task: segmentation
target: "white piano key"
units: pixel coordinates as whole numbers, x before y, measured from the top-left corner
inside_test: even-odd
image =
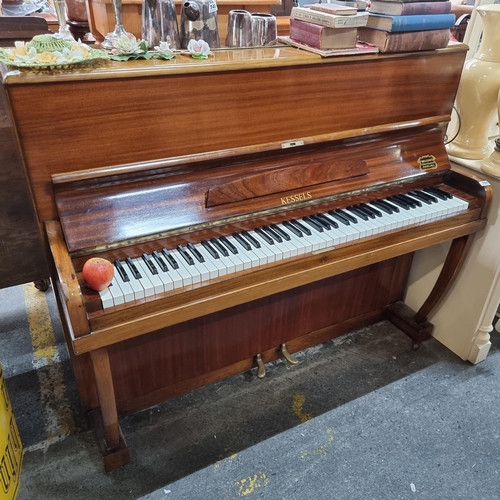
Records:
[[[130,283],[131,282],[128,282],[124,281],[119,272],[115,271],[115,276],[114,276],[123,294],[125,303],[135,300],[135,296],[134,291]]]
[[[291,230],[286,226],[282,224],[276,224],[290,236],[291,241],[297,248],[298,255],[300,255],[314,251],[313,250],[313,244],[305,239],[302,235],[302,237],[298,236]]]
[[[145,292],[143,287],[138,280],[134,278],[132,272],[126,262],[122,261],[122,265],[125,271],[129,277],[130,281],[128,282],[134,294],[134,299],[137,300],[141,299],[145,297]]]
[[[227,236],[227,240],[238,249],[238,256],[243,263],[243,270],[249,269],[257,265],[258,265],[258,260],[255,255],[251,255],[250,252],[246,251],[238,240],[232,236]],[[255,261],[257,264],[254,264]]]
[[[207,281],[212,278],[211,277],[211,273],[205,262],[199,262],[188,249],[188,253],[193,257],[194,265],[200,275],[200,280],[203,281]]]
[[[378,206],[372,203],[367,203],[367,205],[378,211],[382,213],[382,219],[385,223],[388,228],[387,230],[391,230],[395,229],[402,228],[404,224],[404,219],[396,212],[389,214],[382,209]]]
[[[312,234],[308,234],[298,227],[298,229],[303,233],[303,237],[312,245],[312,251],[317,251],[321,249],[326,247],[325,241],[323,238],[319,238],[315,233],[313,233],[310,227],[302,221],[298,220],[299,224],[303,227],[307,229]]]
[[[375,220],[382,224],[383,228],[382,232],[390,231],[397,228],[400,224],[402,227],[402,223],[396,220],[390,215],[370,203],[364,203],[367,207],[377,211],[379,213],[376,217]]]
[[[254,231],[247,231],[248,235],[254,239],[260,246],[259,248],[256,248],[253,243],[250,243],[252,247],[252,251],[258,256],[259,260],[259,265],[265,265],[269,263],[274,261],[274,253],[270,252],[266,249],[262,247],[262,241]]]
[[[170,250],[170,252],[178,264],[178,268],[176,269],[177,273],[181,276],[184,286],[190,285],[194,283],[193,276],[186,268],[184,264],[186,263],[183,257],[175,250]]]
[[[284,258],[289,258],[294,257],[298,255],[298,250],[296,246],[291,241],[284,239],[286,238],[281,238],[284,240],[279,244],[281,245],[288,250],[283,254],[287,256]]]
[[[230,265],[231,261],[235,269],[231,272],[239,272],[244,270],[244,263],[242,259],[240,258],[239,254],[233,254],[230,250],[225,247],[223,243],[221,242],[222,245],[227,249],[228,253],[228,256],[224,258],[229,261],[227,265]]]
[[[153,294],[155,295],[164,292],[164,288],[163,283],[157,275],[153,274],[147,265],[141,257],[137,259],[141,274],[147,277],[151,284],[153,288]]]
[[[202,280],[203,269],[198,269],[195,265],[193,257],[193,264],[189,264],[184,257],[181,252],[177,249],[171,251],[179,265],[179,267],[183,267],[192,277],[192,283],[200,283]],[[208,274],[205,269],[205,273]]]
[[[114,306],[115,304],[114,303],[113,296],[110,291],[109,287],[105,288],[107,289],[97,292],[99,293],[103,309],[106,309]]]
[[[141,276],[137,281],[138,281],[144,290],[144,296],[147,297],[152,296],[156,293],[153,285],[146,275],[142,270],[141,262],[142,264],[142,258],[133,258],[132,261],[135,265]],[[135,278],[131,275],[130,278],[132,280]]]
[[[219,277],[219,268],[216,264],[216,261],[221,259],[214,259],[204,247],[199,243],[193,245],[204,258],[204,265],[208,271],[209,275],[209,279],[213,279]],[[223,267],[222,265],[219,267]]]
[[[267,264],[271,263],[276,261],[276,253],[271,249],[270,249],[268,244],[266,244],[265,240],[258,232],[252,231],[248,231],[250,235],[254,238],[259,242],[261,251],[263,252],[267,259]]]

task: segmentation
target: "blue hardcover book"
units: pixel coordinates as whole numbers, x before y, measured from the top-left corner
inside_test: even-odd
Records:
[[[452,28],[455,23],[455,14],[434,14],[390,16],[370,13],[366,26],[377,29],[393,32],[422,31],[424,30],[447,29]]]

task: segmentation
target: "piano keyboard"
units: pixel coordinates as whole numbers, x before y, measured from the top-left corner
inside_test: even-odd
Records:
[[[100,293],[103,310],[111,307],[263,265],[320,250],[333,248],[338,245],[407,226],[415,223],[430,222],[468,210],[468,202],[439,188],[430,187],[390,197],[304,217],[233,234],[167,249],[120,261],[115,261],[115,275],[109,287]]]

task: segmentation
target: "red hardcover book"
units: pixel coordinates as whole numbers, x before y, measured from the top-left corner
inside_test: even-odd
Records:
[[[451,10],[451,1],[436,1],[414,2],[391,1],[377,0],[372,0],[371,4],[369,8],[369,12],[378,14],[391,15],[409,15],[432,14],[448,14]]]
[[[339,49],[356,47],[357,32],[357,28],[332,28],[291,18],[290,21],[290,38],[298,42],[303,43],[309,46],[323,50],[332,49]]]

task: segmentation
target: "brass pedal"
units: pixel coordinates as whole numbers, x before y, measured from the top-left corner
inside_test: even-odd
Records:
[[[261,379],[265,377],[266,375],[266,370],[264,362],[263,362],[261,354],[257,354],[255,358],[258,367],[257,376],[257,377]]]
[[[282,343],[280,349],[281,353],[286,360],[291,364],[295,365],[299,363],[298,359],[291,354],[289,352],[287,348],[285,343]]]

